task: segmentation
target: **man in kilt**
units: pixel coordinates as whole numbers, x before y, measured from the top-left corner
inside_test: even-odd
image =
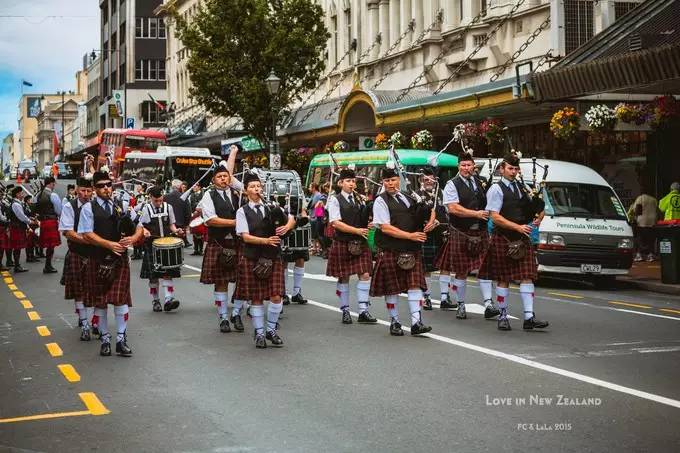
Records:
[[[176,228],[173,207],[165,202],[160,187],[156,186],[147,190],[150,200],[141,210],[139,221],[139,225],[143,227],[145,239],[143,247],[143,258],[140,273],[140,279],[149,279],[149,291],[152,298],[152,308],[154,312],[169,311],[179,308],[180,302],[174,296],[174,284],[172,279],[181,277],[181,268],[159,271],[153,269],[153,251],[152,244],[155,239],[168,236],[172,234],[183,235],[183,230]],[[159,279],[164,291],[164,302],[161,307],[159,291]]]
[[[247,173],[243,180],[248,202],[236,212],[236,233],[244,240],[244,248],[238,264],[238,283],[235,298],[252,301],[250,312],[254,329],[255,347],[266,348],[268,339],[273,347],[283,347],[283,341],[278,334],[278,321],[282,308],[283,278],[284,264],[281,257],[281,237],[296,226],[294,217],[282,211],[275,213],[262,203],[262,186],[257,174]],[[264,324],[264,301],[269,301],[266,334]]]
[[[96,196],[93,200],[82,207],[77,231],[92,245],[86,272],[90,300],[94,304],[101,343],[100,356],[111,356],[111,336],[109,332],[107,319],[108,305],[113,305],[117,328],[116,351],[118,355],[127,357],[132,355],[132,350],[127,343],[126,331],[129,314],[129,309],[132,305],[130,286],[130,264],[126,249],[143,236],[143,228],[134,225],[129,217],[128,208],[123,202],[112,200],[112,180],[107,172],[95,172],[92,179]]]
[[[59,218],[62,208],[62,204],[60,198],[54,191],[56,183],[54,177],[45,177],[43,189],[39,193],[36,204],[36,210],[38,218],[40,222],[40,234],[38,242],[40,249],[45,248],[46,258],[43,273],[47,274],[59,272],[52,265],[52,260],[54,253],[54,248],[61,244],[59,229]]]
[[[370,276],[372,268],[372,256],[366,240],[368,233],[368,216],[364,210],[368,209],[360,200],[355,198],[356,175],[353,169],[342,169],[337,182],[341,189],[337,195],[330,197],[327,206],[329,214],[329,221],[335,230],[334,240],[329,252],[327,266],[326,275],[338,278],[336,290],[342,313],[342,324],[352,324],[349,305],[349,276],[356,274],[359,279],[356,286],[358,307],[358,323],[377,323],[377,319],[370,314],[368,310],[369,304]]]
[[[59,229],[67,240],[68,250],[65,259],[64,273],[65,299],[74,300],[75,312],[78,316],[81,331],[80,336],[81,341],[90,341],[91,337],[90,328],[88,321],[94,310],[91,299],[88,295],[87,279],[84,277],[90,251],[88,243],[82,236],[77,233],[82,207],[90,201],[92,193],[92,182],[82,177],[77,179],[76,198],[66,202],[63,206],[59,222]]]
[[[390,335],[397,336],[405,335],[399,321],[398,306],[399,293],[407,292],[411,322],[411,336],[430,332],[432,327],[422,324],[421,304],[426,283],[424,276],[422,257],[422,246],[434,224],[433,218],[425,227],[424,233],[416,218],[416,200],[400,191],[400,178],[393,168],[388,167],[382,170],[382,177],[384,192],[376,198],[373,208],[373,223],[377,228],[375,235],[376,244],[379,249],[370,288],[370,296],[375,297],[384,296],[391,320]]]
[[[29,245],[28,236],[30,227],[35,226],[37,222],[31,219],[25,214],[24,205],[22,201],[23,193],[22,187],[18,186],[13,188],[11,192],[12,198],[11,208],[9,212],[9,219],[10,223],[9,230],[9,241],[13,254],[14,272],[19,273],[29,271],[20,265],[21,250],[26,249]]]
[[[487,230],[488,213],[485,209],[487,203],[483,182],[474,174],[474,162],[472,154],[464,151],[458,155],[458,175],[447,182],[444,190],[443,201],[449,213],[449,225],[450,233],[447,243],[440,251],[436,264],[440,271],[440,281],[442,294],[445,290],[448,297],[448,287],[452,287],[455,293],[457,308],[456,319],[466,319],[465,297],[467,277],[473,270],[478,270],[488,249],[489,237]],[[489,298],[484,300],[485,309],[484,316],[487,320],[496,316],[500,313]],[[491,285],[491,281],[480,280],[480,285]],[[455,274],[454,281],[450,283],[451,274]]]
[[[500,314],[498,321],[498,330],[511,330],[507,312],[510,281],[520,281],[520,293],[524,309],[524,318],[523,329],[546,328],[550,323],[535,319],[533,306],[534,298],[534,281],[537,277],[537,262],[534,248],[530,242],[529,235],[532,230],[532,224],[538,227],[543,213],[535,211],[525,187],[516,180],[520,167],[520,159],[512,153],[505,156],[500,166],[501,179],[491,186],[487,194],[487,203],[486,210],[490,212],[494,227],[489,248],[480,269],[480,275],[487,275],[497,282],[497,297]]]
[[[11,254],[10,249],[11,251],[8,233],[9,221],[5,215],[5,207],[3,204],[0,208],[0,271],[8,271],[10,267],[5,267],[3,263],[3,256],[7,253],[8,261]]]
[[[222,162],[215,171],[212,179],[213,187],[205,192],[200,204],[204,221],[208,228],[208,240],[203,257],[200,283],[214,285],[214,300],[217,307],[220,331],[226,333],[231,332],[230,319],[236,332],[243,332],[244,328],[240,312],[245,301],[235,298],[231,319],[228,315],[228,298],[229,283],[236,287],[237,271],[235,265],[238,261],[241,246],[236,236],[235,228],[236,224],[236,212],[240,205],[240,198],[237,191],[242,189],[241,183],[231,175],[229,167],[233,168],[236,153],[232,152],[227,162]]]

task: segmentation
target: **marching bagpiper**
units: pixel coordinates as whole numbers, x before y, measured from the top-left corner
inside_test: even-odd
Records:
[[[11,190],[12,199],[11,208],[9,212],[9,219],[10,223],[9,230],[9,241],[13,254],[14,272],[17,273],[27,272],[29,270],[22,267],[20,263],[21,250],[29,247],[28,235],[30,227],[34,226],[38,223],[27,216],[24,210],[24,204],[22,200],[23,188],[18,186]]]
[[[384,296],[391,321],[389,332],[392,336],[404,336],[399,320],[398,307],[399,293],[407,292],[411,322],[411,335],[417,335],[429,332],[433,328],[422,323],[421,304],[426,283],[423,272],[422,253],[422,244],[428,236],[423,230],[423,225],[418,225],[416,213],[416,200],[400,191],[400,177],[394,168],[386,167],[381,174],[384,192],[376,198],[373,208],[373,223],[377,228],[375,236],[376,245],[379,249],[370,288],[370,296],[375,297]],[[425,226],[425,231],[430,231],[433,227],[433,220]]]
[[[489,248],[480,269],[480,275],[487,275],[497,282],[497,297],[500,314],[498,321],[498,330],[511,330],[507,312],[510,281],[520,281],[520,293],[524,309],[524,318],[523,329],[528,330],[548,327],[549,323],[535,319],[533,306],[534,298],[534,282],[537,277],[537,262],[534,247],[530,242],[529,235],[534,227],[538,226],[543,216],[543,212],[537,212],[533,209],[530,197],[525,186],[519,183],[516,178],[520,169],[520,161],[517,155],[511,153],[506,155],[500,165],[501,179],[491,186],[487,194],[486,210],[490,212],[494,227]]]
[[[174,296],[174,287],[173,278],[181,278],[181,268],[158,271],[153,268],[153,253],[152,244],[154,240],[172,234],[182,235],[183,231],[176,227],[174,212],[172,206],[165,202],[160,187],[154,186],[147,191],[150,199],[141,210],[139,223],[144,229],[145,240],[143,247],[143,259],[139,278],[149,280],[149,290],[152,297],[152,308],[154,312],[169,311],[177,309],[181,304]],[[164,291],[164,302],[161,307],[159,291],[159,279]]]
[[[45,178],[43,188],[38,194],[36,202],[36,209],[40,226],[40,234],[38,242],[40,249],[45,248],[46,259],[43,271],[46,274],[59,272],[52,265],[52,260],[54,253],[54,248],[61,244],[59,229],[59,218],[62,208],[62,204],[58,195],[54,193],[54,189],[56,182],[54,177],[49,176]]]
[[[8,271],[10,267],[6,267],[3,262],[3,257],[6,252],[8,261],[9,263],[11,252],[11,248],[8,233],[9,221],[5,214],[5,207],[3,204],[0,208],[0,271]]]
[[[466,319],[465,294],[468,275],[474,270],[478,270],[488,249],[489,239],[487,229],[488,213],[485,209],[487,202],[483,182],[474,173],[474,160],[471,153],[464,151],[458,155],[458,174],[447,183],[444,190],[443,199],[449,214],[449,238],[436,260],[436,265],[440,270],[440,282],[443,299],[445,290],[447,297],[449,285],[453,288],[457,305],[456,319]],[[484,317],[488,319],[497,316],[499,312],[490,299],[484,301],[485,308]],[[451,286],[450,283],[451,273],[455,275]],[[492,283],[480,280],[480,285]]]
[[[92,194],[92,182],[80,176],[77,180],[76,198],[68,201],[63,205],[59,223],[59,229],[67,240],[68,250],[65,259],[64,273],[65,299],[74,299],[75,311],[78,316],[80,329],[80,340],[89,342],[91,338],[90,327],[88,322],[94,311],[92,300],[88,295],[88,280],[84,277],[90,252],[89,242],[77,233],[79,224],[82,207],[90,202]]]
[[[244,249],[238,265],[238,283],[235,297],[244,300],[250,300],[252,304],[250,310],[254,331],[256,348],[266,348],[268,339],[274,347],[283,347],[283,341],[278,334],[278,319],[282,310],[283,274],[284,265],[281,256],[281,238],[296,225],[294,217],[281,211],[278,216],[262,203],[262,185],[257,175],[247,172],[243,182],[248,200],[247,204],[238,209],[236,216],[236,233],[244,240]],[[266,334],[264,324],[264,301],[269,301]],[[287,222],[277,225],[276,217]]]
[[[350,276],[356,274],[359,279],[356,286],[358,307],[358,323],[377,323],[377,319],[370,314],[368,310],[369,305],[370,277],[372,266],[372,256],[366,240],[368,233],[368,216],[364,214],[363,210],[367,209],[355,192],[356,184],[356,173],[350,169],[342,169],[339,174],[338,183],[341,189],[337,195],[330,197],[327,206],[329,217],[329,222],[335,230],[335,236],[328,257],[326,275],[338,278],[337,293],[342,313],[342,323],[351,325],[352,321],[350,313],[349,300],[350,296],[349,283]]]

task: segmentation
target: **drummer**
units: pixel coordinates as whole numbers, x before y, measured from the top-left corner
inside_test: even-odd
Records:
[[[149,291],[152,298],[152,307],[154,312],[169,311],[179,308],[180,303],[174,296],[174,289],[173,278],[180,278],[181,274],[180,268],[157,271],[153,269],[153,242],[157,239],[174,235],[181,236],[185,232],[175,226],[175,218],[172,206],[165,202],[160,187],[155,186],[147,190],[150,200],[141,210],[139,223],[144,229],[145,240],[143,247],[143,259],[139,278],[149,280]],[[164,291],[164,303],[161,307],[159,291],[159,279]]]

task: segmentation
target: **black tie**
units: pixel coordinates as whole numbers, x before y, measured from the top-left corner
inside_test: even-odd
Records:
[[[111,216],[112,214],[111,206],[110,205],[109,201],[105,201],[104,205],[104,209],[107,214],[107,215]]]
[[[354,200],[352,195],[351,194],[348,198],[350,205],[354,206]]]
[[[511,185],[513,192],[517,198],[520,198],[519,193],[519,191],[517,187],[516,182],[512,182]]]
[[[403,207],[408,208],[407,204],[406,203],[398,193],[395,197],[398,203],[400,203]]]
[[[260,209],[262,205],[258,204],[256,205],[253,206],[253,207],[259,219],[262,220],[264,219],[264,215],[262,213]]]
[[[465,180],[467,184],[467,185],[470,189],[470,190],[474,192],[474,190],[475,190],[471,179],[470,178],[466,178]]]

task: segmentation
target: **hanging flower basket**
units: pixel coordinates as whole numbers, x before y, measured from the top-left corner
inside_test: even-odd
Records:
[[[478,127],[478,134],[485,139],[488,144],[490,145],[502,142],[504,137],[503,124],[501,120],[495,119],[484,119]]]
[[[399,131],[392,134],[392,135],[389,140],[389,145],[392,146],[392,145],[396,148],[400,148],[404,145],[405,139],[404,135],[400,132]]]
[[[479,128],[477,124],[472,122],[466,122],[468,123],[463,123],[463,127],[464,135],[468,138],[479,138],[480,136]]]
[[[375,145],[376,149],[381,150],[387,149],[390,145],[390,142],[387,136],[383,133],[379,133],[376,137],[375,141]]]
[[[572,107],[565,107],[555,112],[550,121],[550,129],[554,136],[559,139],[569,139],[574,136],[579,129],[580,114]]]
[[[333,152],[337,153],[346,152],[350,151],[350,145],[346,142],[341,140],[341,141],[336,142],[333,146]]]
[[[433,141],[433,137],[431,133],[427,130],[421,130],[411,137],[411,146],[415,149],[428,150],[432,148]]]
[[[615,110],[603,104],[592,106],[585,114],[585,118],[588,126],[593,132],[604,133],[611,132],[616,125],[617,119]]]
[[[670,123],[671,121],[680,117],[680,102],[671,95],[665,95],[667,96],[656,97],[649,107],[650,113],[650,125],[656,129],[662,128]]]
[[[614,109],[616,117],[619,121],[640,126],[645,124],[650,119],[649,110],[646,106],[637,104],[619,103]]]

